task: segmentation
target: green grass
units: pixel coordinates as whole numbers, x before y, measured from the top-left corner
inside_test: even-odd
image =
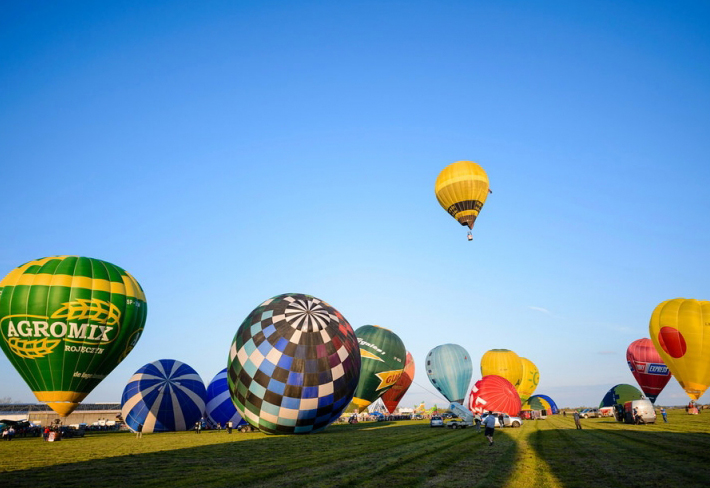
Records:
[[[668,424],[637,426],[620,424],[611,419],[582,420],[583,430],[575,430],[571,417],[554,416],[542,421],[526,421],[521,429],[497,429],[493,448],[473,429],[457,430],[429,428],[427,421],[364,423],[356,425],[333,425],[321,434],[306,436],[276,436],[219,432],[146,434],[141,440],[130,434],[93,434],[81,439],[66,439],[57,443],[48,443],[36,438],[0,442],[0,487],[82,486],[169,487],[193,486],[326,487],[351,486],[374,487],[425,486],[468,487],[585,487],[589,486],[628,487],[708,486],[710,482],[710,414],[689,417],[682,411],[670,411]]]

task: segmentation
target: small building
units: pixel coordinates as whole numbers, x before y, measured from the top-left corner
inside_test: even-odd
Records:
[[[0,404],[0,419],[15,420],[27,420],[35,424],[48,425],[52,423],[57,419],[61,420],[64,425],[84,424],[91,425],[95,423],[109,425],[117,420],[121,412],[121,407],[120,403],[82,403],[65,419],[60,419],[59,415],[48,406],[44,404],[30,404],[15,403],[11,404]]]

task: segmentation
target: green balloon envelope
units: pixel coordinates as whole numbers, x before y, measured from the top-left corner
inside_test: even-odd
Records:
[[[61,416],[69,415],[94,387],[118,365],[134,347],[142,333],[147,314],[145,295],[137,281],[123,269],[102,260],[73,256],[55,256],[31,261],[10,272],[0,283],[0,347],[31,389],[39,401],[46,402]]]
[[[364,325],[355,331],[359,344],[362,363],[361,364],[360,379],[351,404],[347,410],[351,411],[356,408],[361,412],[369,405],[375,401],[395,384],[403,372],[406,358],[406,349],[402,341],[396,334],[389,330],[375,325]]]

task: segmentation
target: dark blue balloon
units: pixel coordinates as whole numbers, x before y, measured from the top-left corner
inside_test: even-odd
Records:
[[[134,431],[141,429],[144,433],[156,432],[183,431],[191,428],[202,418],[205,407],[206,391],[202,380],[195,370],[182,362],[170,359],[163,359],[145,365],[132,376],[124,390],[121,401],[123,418],[129,428]]]
[[[227,378],[227,368],[225,368],[217,374],[210,383],[207,388],[206,405],[206,413],[208,417],[213,424],[219,423],[222,427],[226,426],[228,421],[233,421],[233,428],[246,423],[239,414],[231,398]]]

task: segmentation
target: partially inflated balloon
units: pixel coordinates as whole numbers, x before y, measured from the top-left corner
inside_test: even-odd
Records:
[[[360,367],[360,355],[356,336],[347,320],[331,305],[313,296],[295,293],[289,293],[274,297],[262,303],[245,318],[236,333],[229,352],[228,383],[235,406],[245,421],[264,432],[279,434],[306,434],[322,430],[339,417],[351,400],[358,382]]]
[[[393,414],[399,403],[411,385],[412,384],[415,372],[415,366],[412,355],[407,351],[404,370],[394,385],[382,395],[381,399],[390,414]]]
[[[678,298],[663,302],[657,306],[652,315],[649,327],[650,336],[657,351],[674,376],[692,400],[699,400],[710,384],[710,302],[691,299]]]
[[[462,225],[472,228],[478,215],[484,204],[489,192],[489,184],[487,174],[480,165],[471,161],[458,161],[444,168],[438,176],[435,185],[435,194],[440,205],[454,218]]]
[[[45,402],[61,416],[68,416],[77,406],[130,352],[140,337],[146,320],[147,310],[145,295],[137,281],[124,270],[110,263],[96,259],[73,256],[59,256],[40,259],[27,263],[10,272],[0,283],[0,345],[10,361],[25,380],[39,401]]]
[[[521,383],[523,375],[523,366],[520,358],[515,352],[505,349],[493,349],[488,351],[482,356],[481,363],[481,376],[496,375],[505,378],[517,388]]]
[[[523,403],[533,394],[539,382],[539,371],[537,367],[533,362],[526,358],[520,357],[522,368],[522,376],[521,383],[516,388]]]
[[[517,415],[521,409],[521,404],[520,399],[513,385],[506,379],[496,375],[489,375],[476,382],[469,396],[469,410],[475,413],[482,413],[486,411],[501,412],[511,415]]]
[[[543,395],[533,395],[522,405],[521,410],[545,410],[551,414],[557,414],[559,410],[556,404],[549,396]]]
[[[246,423],[239,414],[231,398],[227,378],[227,369],[225,368],[216,375],[207,387],[206,398],[205,412],[207,416],[213,424],[218,424],[225,426],[231,421],[234,427]]]
[[[194,424],[202,418],[205,407],[205,386],[197,372],[187,364],[171,359],[163,359],[144,365],[131,377],[123,392],[121,403],[121,413],[128,427],[135,432],[139,431],[144,433],[182,431],[192,428]]]
[[[670,371],[655,348],[652,341],[647,338],[642,338],[631,343],[627,349],[627,362],[636,380],[643,391],[650,401],[654,404],[657,397],[671,378]]]
[[[406,350],[402,341],[394,332],[376,325],[364,325],[355,331],[360,348],[360,353],[362,360],[359,383],[355,392],[350,409],[357,408],[359,412],[363,412],[368,405],[376,400],[395,384],[401,375],[405,364]]]
[[[436,347],[429,352],[426,359],[427,376],[434,387],[450,402],[463,403],[471,381],[473,368],[470,356],[462,346],[454,344],[445,344]]]
[[[599,408],[617,405],[623,406],[627,401],[642,399],[644,395],[636,388],[627,384],[619,384],[611,388],[605,395],[600,403]]]

